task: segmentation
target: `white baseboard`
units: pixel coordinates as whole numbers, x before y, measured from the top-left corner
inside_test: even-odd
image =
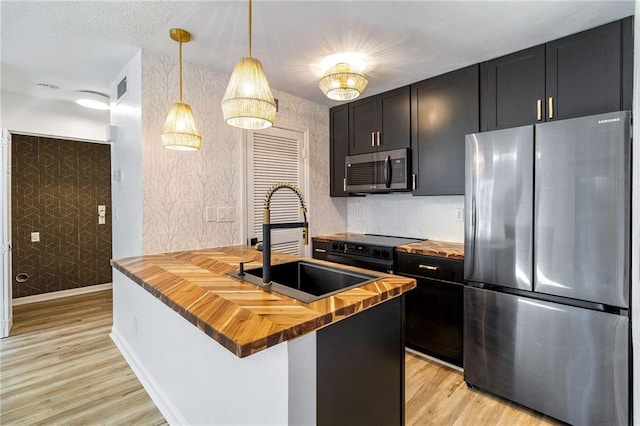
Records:
[[[12,300],[12,305],[15,306],[31,303],[44,301],[83,294],[111,289],[112,289],[112,283],[106,283],[104,284],[94,285],[78,288],[47,293],[17,298]]]
[[[112,327],[111,338],[150,397],[167,422],[171,425],[186,425],[187,422],[167,396],[157,384],[146,368],[141,364],[137,356],[115,327]]]
[[[431,356],[415,350],[407,347],[405,347],[405,351],[416,355],[434,362],[450,368],[458,371],[463,372],[463,368]]]

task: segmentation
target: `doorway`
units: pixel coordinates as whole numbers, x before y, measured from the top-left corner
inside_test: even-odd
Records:
[[[111,148],[109,144],[18,134],[13,134],[8,149],[11,174],[6,186],[10,191],[9,203],[3,211],[9,211],[11,250],[9,273],[5,273],[5,288],[11,296],[3,306],[10,311],[7,302],[23,303],[90,291],[92,286],[111,284],[111,268],[109,263],[112,249],[111,210]]]
[[[269,188],[276,183],[287,182],[299,187],[303,195],[308,193],[307,180],[306,132],[271,127],[267,129],[247,132],[246,155],[246,230],[247,240],[256,239],[262,242],[263,201]],[[272,223],[285,222],[301,222],[302,218],[298,197],[291,191],[279,191],[273,196],[270,207]],[[272,231],[272,248],[277,251],[304,256],[308,256],[308,246],[302,245],[302,229],[280,229]]]

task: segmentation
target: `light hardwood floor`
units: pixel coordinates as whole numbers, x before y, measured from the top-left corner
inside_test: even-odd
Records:
[[[0,341],[0,425],[25,424],[147,424],[158,425],[166,423],[109,337],[112,321],[112,305],[111,290],[14,307],[14,326],[10,337]],[[468,389],[460,372],[407,352],[406,359],[406,425],[541,425],[558,424],[551,419],[485,393]]]

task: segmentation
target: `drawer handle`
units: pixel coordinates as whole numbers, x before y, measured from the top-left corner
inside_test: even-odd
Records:
[[[438,270],[438,266],[427,265],[423,264],[419,264],[419,268],[421,269],[425,269],[429,270],[436,271]]]
[[[327,251],[325,249],[315,248],[314,251],[317,252],[322,253],[326,253]]]

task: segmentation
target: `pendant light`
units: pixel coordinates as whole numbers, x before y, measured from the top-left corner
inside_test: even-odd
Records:
[[[319,81],[319,86],[322,91],[329,99],[343,101],[351,100],[357,98],[364,90],[368,83],[363,74],[347,63],[341,62],[330,68]]]
[[[234,68],[228,85],[222,101],[222,110],[225,121],[228,125],[244,129],[264,129],[272,126],[275,120],[276,104],[272,95],[265,73],[259,60],[252,57],[252,0],[249,0],[249,41],[248,56],[241,59]]]
[[[182,61],[182,44],[190,41],[190,33],[180,28],[174,28],[170,30],[170,37],[179,43],[179,102],[174,103],[171,107],[164,124],[161,136],[162,143],[165,148],[176,150],[191,151],[200,149],[202,138],[190,106],[183,102],[183,84]]]

